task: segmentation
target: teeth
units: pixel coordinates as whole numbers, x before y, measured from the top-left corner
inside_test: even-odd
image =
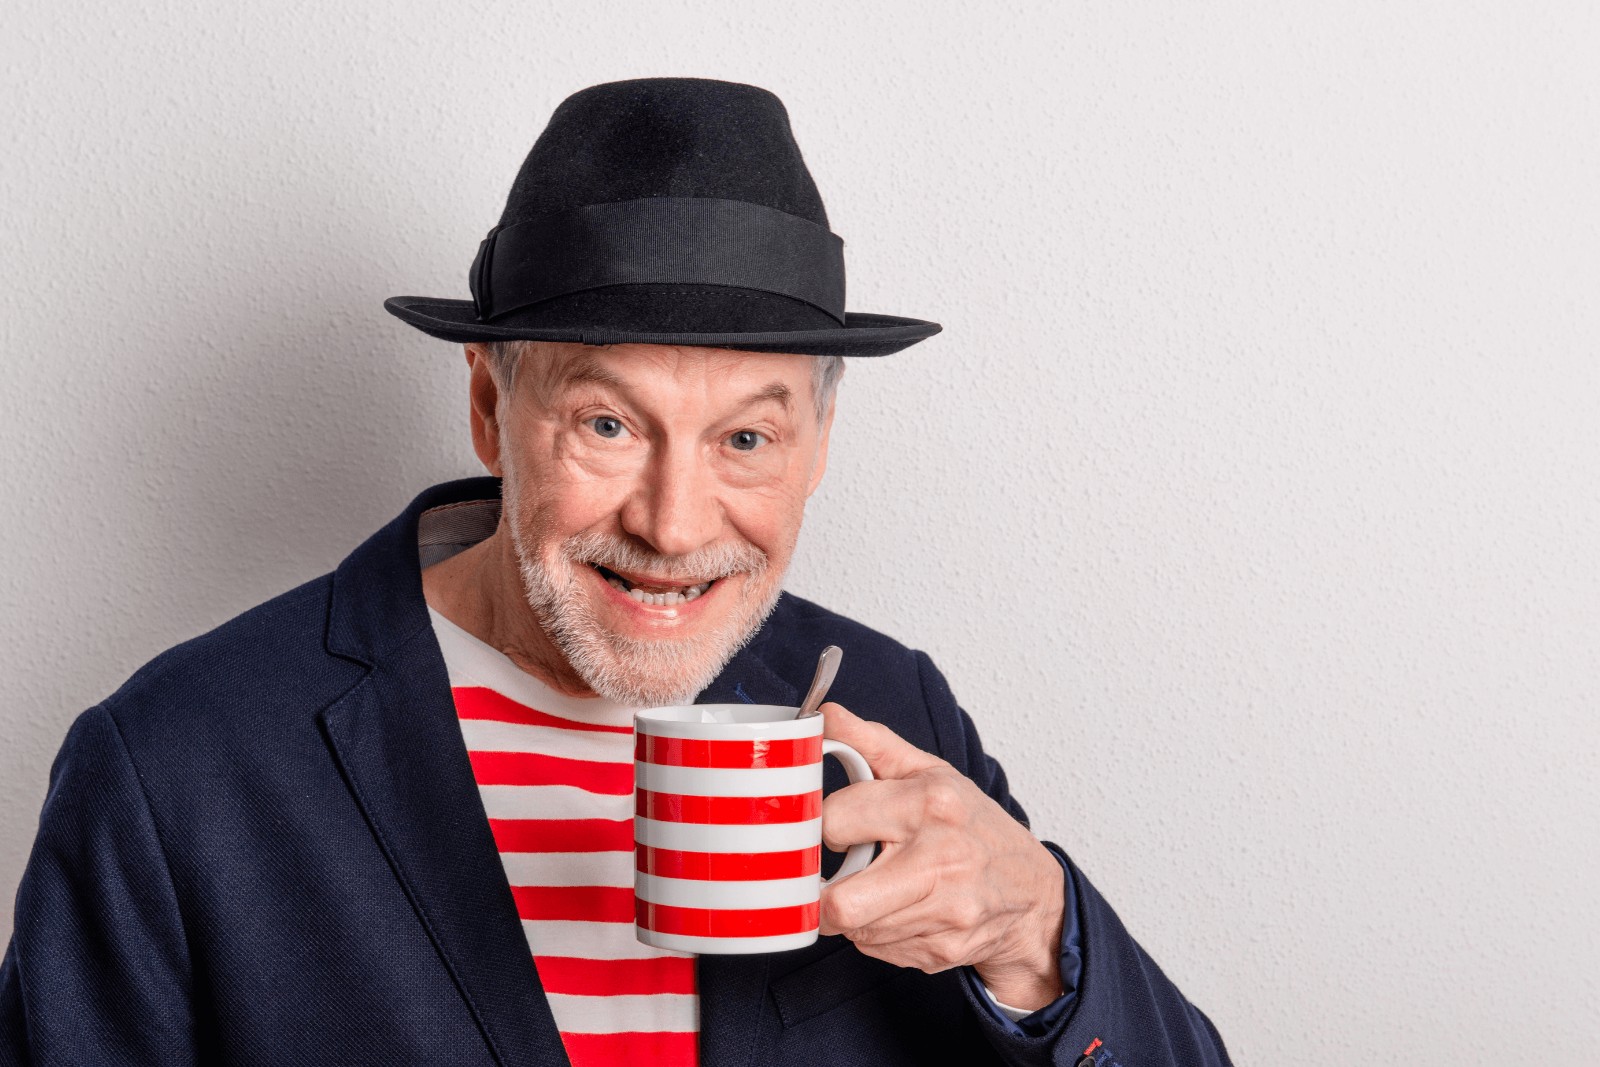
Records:
[[[619,578],[605,576],[607,583],[638,602],[659,606],[671,606],[689,602],[704,594],[713,583],[709,581],[686,587],[680,591],[671,591],[660,593],[649,593],[637,588],[629,589]]]

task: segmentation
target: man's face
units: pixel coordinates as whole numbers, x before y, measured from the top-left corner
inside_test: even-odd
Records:
[[[487,466],[503,478],[504,520],[512,537],[526,599],[543,631],[587,684],[603,697],[636,706],[686,702],[705,687],[760,625],[775,604],[796,543],[806,500],[823,475],[830,418],[819,427],[812,394],[812,357],[673,346],[546,344],[523,354],[509,397],[499,398],[496,428],[476,442]],[[488,374],[480,355],[473,362],[475,398]]]

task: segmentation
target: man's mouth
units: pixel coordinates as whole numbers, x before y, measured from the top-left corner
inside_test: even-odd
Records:
[[[718,579],[712,579],[693,584],[677,584],[645,576],[627,576],[591,562],[590,566],[595,569],[606,582],[638,602],[660,606],[669,606],[689,602],[706,593]]]

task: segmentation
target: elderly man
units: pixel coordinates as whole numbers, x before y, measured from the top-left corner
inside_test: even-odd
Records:
[[[9,1064],[732,1064],[895,1063],[1226,1064],[1216,1030],[1165,978],[1062,849],[1035,839],[973,726],[926,655],[781,591],[808,498],[823,477],[842,357],[890,354],[938,331],[931,322],[844,311],[843,258],[777,98],[753,87],[688,78],[597,85],[566,100],[532,149],[470,274],[473,301],[394,297],[389,310],[436,337],[466,344],[472,443],[491,476],[435,486],[326,574],[158,657],[73,725],[55,765],[0,982],[0,1061]],[[692,701],[793,705],[823,645],[847,651],[825,726],[866,758],[877,779],[841,787],[831,771],[821,820],[829,848],[879,841],[878,859],[824,891],[818,942],[791,952],[693,956],[640,944],[632,930],[631,711]]]

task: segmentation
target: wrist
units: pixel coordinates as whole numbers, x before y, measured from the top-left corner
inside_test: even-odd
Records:
[[[981,968],[975,967],[983,984],[997,1004],[1030,1014],[1052,1003],[1063,994],[1061,983],[1049,976],[1013,977],[992,978]]]
[[[1060,957],[1064,918],[1064,871],[1053,855],[1041,847],[1041,857],[1049,867],[1041,868],[1043,884],[1034,905],[1016,925],[1017,938],[1014,943],[983,962],[974,964],[974,970],[995,999],[1009,1006],[1034,1011],[1051,1003],[1065,993],[1060,971]]]

